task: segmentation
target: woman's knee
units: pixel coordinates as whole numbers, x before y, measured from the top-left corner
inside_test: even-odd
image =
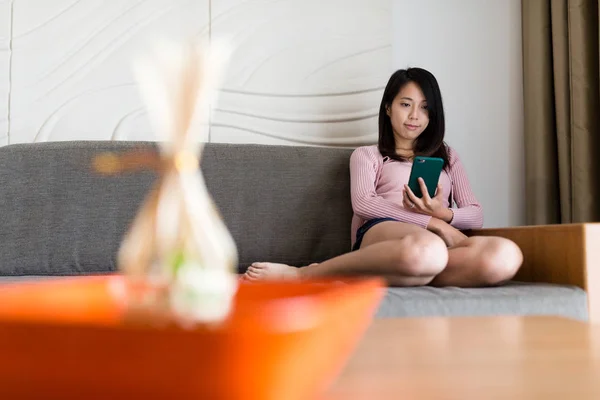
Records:
[[[397,241],[391,250],[392,264],[397,273],[404,276],[421,277],[432,277],[440,273],[446,266],[448,262],[448,250],[443,240],[436,235],[427,231],[412,233]]]
[[[489,237],[485,242],[480,252],[480,258],[479,262],[483,281],[484,284],[492,285],[502,283],[511,279],[515,276],[522,264],[523,260],[523,256],[519,247],[513,242],[504,238]]]

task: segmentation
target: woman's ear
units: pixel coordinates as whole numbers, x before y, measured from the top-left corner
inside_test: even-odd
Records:
[[[390,106],[388,105],[385,106],[386,112],[386,114],[389,116],[391,116],[390,113],[391,115]]]

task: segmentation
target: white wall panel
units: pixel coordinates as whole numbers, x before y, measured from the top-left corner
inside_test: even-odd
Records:
[[[112,1],[91,0],[14,0],[11,126],[11,143],[36,141],[128,139],[135,140],[152,140],[156,137],[149,123],[131,73],[132,58],[142,53],[153,40],[163,37],[175,38],[193,35],[208,37],[209,5],[208,0],[125,0]]]
[[[235,49],[222,92],[211,124],[211,141],[276,144],[296,144],[353,146],[377,141],[377,114],[383,88],[390,74],[392,65],[391,38],[391,0],[278,0],[211,0],[211,29],[213,38],[226,37],[232,39]]]
[[[153,40],[162,37],[209,36],[209,26],[213,38],[225,37],[233,40],[235,51],[212,123],[211,141],[353,146],[376,140],[376,115],[382,89],[391,71],[391,0],[330,0],[323,2],[315,0],[187,0],[122,0],[118,1],[86,0],[14,0],[11,117],[10,142],[119,139],[156,140],[130,73],[132,57],[143,52]]]
[[[8,120],[9,114],[10,76],[10,56],[11,16],[11,0],[0,0],[0,145],[4,145],[8,143],[8,134],[9,124]]]

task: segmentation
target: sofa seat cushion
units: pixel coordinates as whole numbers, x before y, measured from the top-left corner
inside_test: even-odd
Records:
[[[506,285],[498,287],[465,289],[454,287],[441,288],[425,287],[397,288],[389,288],[377,311],[376,318],[416,317],[435,316],[482,316],[505,315],[553,315],[587,321],[587,293],[578,287],[560,285],[511,282]],[[0,291],[3,284],[28,281],[60,278],[56,276],[33,276],[0,276]]]
[[[558,285],[516,282],[511,282],[503,286],[487,288],[476,288],[464,289],[455,287],[439,288],[429,287],[389,288],[377,312],[377,317],[382,318],[438,316],[475,316],[508,315],[554,315],[583,320],[587,320],[587,296],[585,291],[578,287]]]
[[[53,280],[68,277],[70,276],[48,275],[25,275],[23,276],[0,276],[0,289],[2,284],[7,284],[27,282],[35,282],[45,280]],[[71,275],[74,276],[79,276],[77,275]]]

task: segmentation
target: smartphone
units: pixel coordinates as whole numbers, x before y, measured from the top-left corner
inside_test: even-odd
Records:
[[[444,162],[443,159],[435,157],[430,157],[416,156],[413,161],[408,186],[417,197],[421,198],[423,195],[418,180],[419,176],[423,179],[427,188],[429,196],[433,198],[435,195],[441,172],[442,172]]]

